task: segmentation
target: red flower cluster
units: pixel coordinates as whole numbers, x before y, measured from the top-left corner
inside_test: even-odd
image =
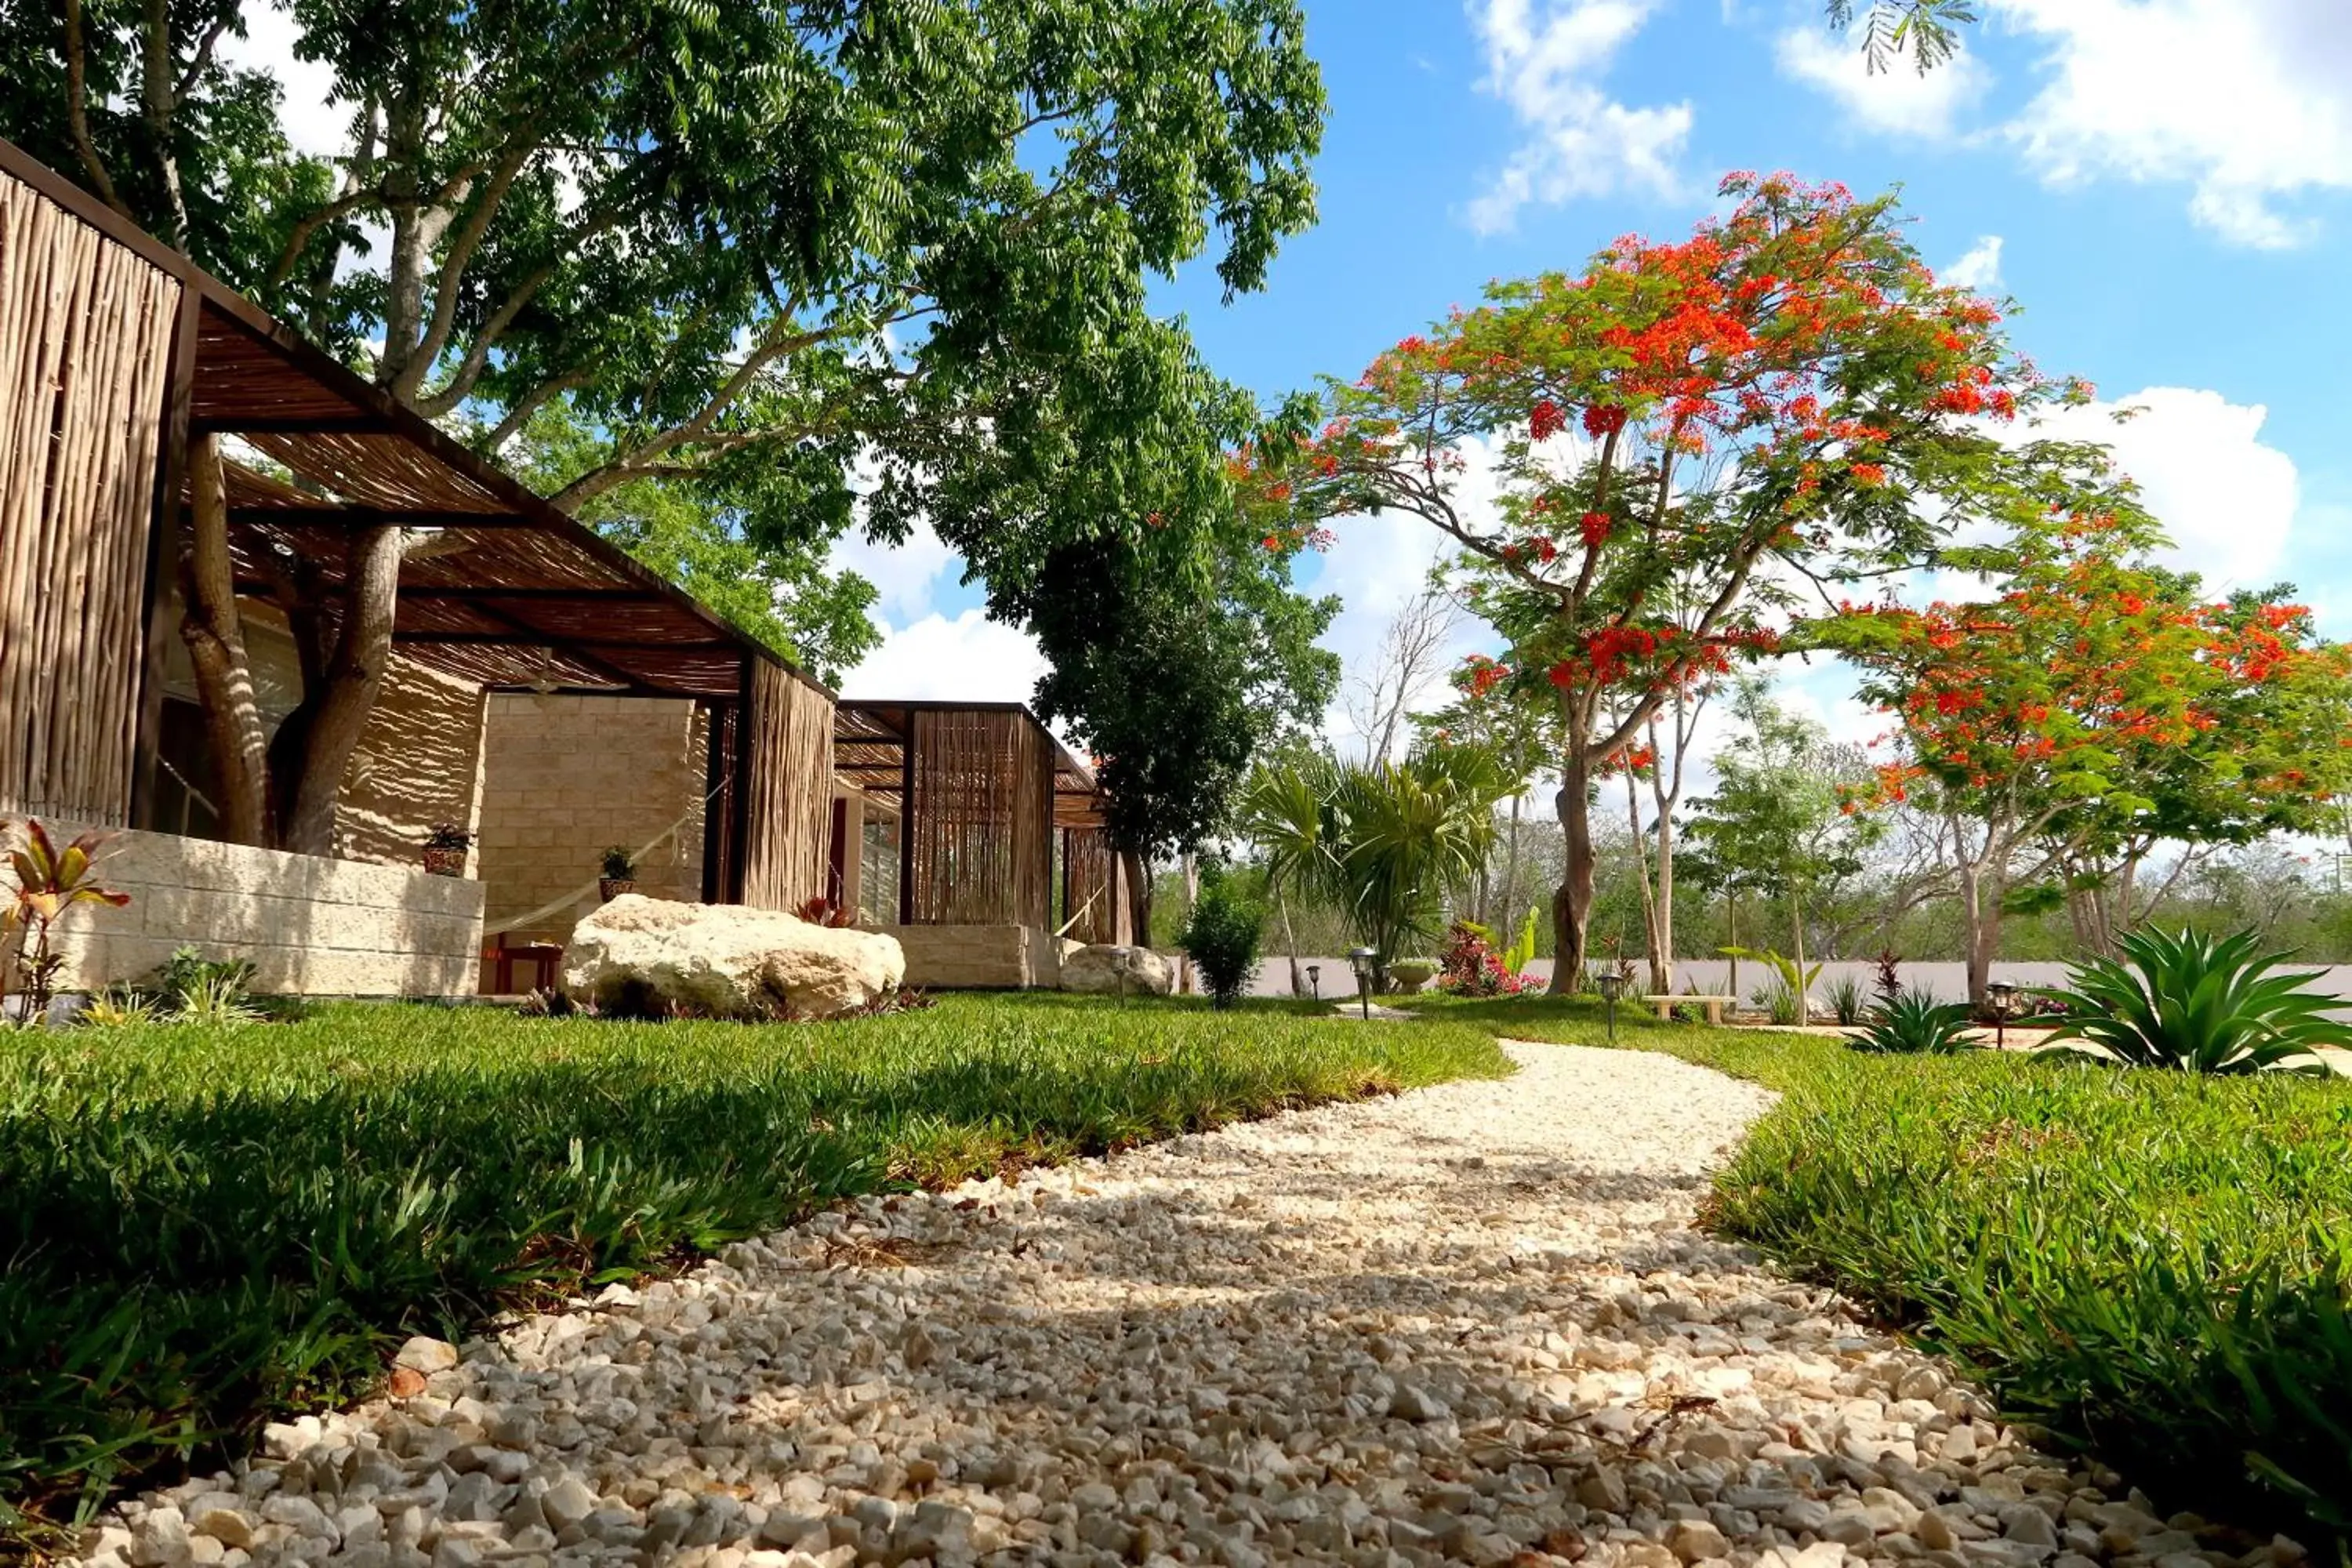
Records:
[[[1529,415],[1529,435],[1535,442],[1544,442],[1560,432],[1566,426],[1566,416],[1556,402],[1544,398],[1534,405]]]
[[[1597,511],[1585,511],[1580,519],[1580,527],[1582,539],[1588,549],[1597,549],[1607,540],[1612,530],[1612,521],[1606,514]]]

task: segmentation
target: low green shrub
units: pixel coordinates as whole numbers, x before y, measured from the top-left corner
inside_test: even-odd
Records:
[[[1841,1026],[1855,1026],[1863,1022],[1869,1009],[1864,986],[1856,975],[1842,974],[1832,981],[1827,989],[1828,1005],[1834,1021]]]
[[[1264,921],[1264,908],[1244,895],[1230,877],[1213,873],[1203,877],[1201,889],[1177,942],[1200,971],[1205,991],[1219,1007],[1226,1006],[1240,995],[1256,964]]]
[[[2284,1527],[2315,1547],[2352,1537],[2352,1081],[2274,1074],[2231,1078],[2126,1071],[2014,1053],[1885,1056],[1853,1053],[1821,1037],[1664,1026],[1620,1017],[1620,1044],[1667,1053],[1765,1083],[1782,1097],[1718,1176],[1706,1217],[1713,1228],[1756,1245],[1786,1268],[1832,1284],[1974,1369],[2011,1415],[2098,1454],[2164,1502],[2249,1526]],[[1504,1036],[1601,1045],[1599,1010],[1517,1002],[1427,1014],[1476,1021]]]
[[[381,1375],[385,1345],[409,1331],[456,1332],[501,1310],[677,1262],[851,1194],[950,1182],[1003,1167],[1099,1152],[1303,1103],[1508,1070],[1490,1037],[1477,1029],[1374,1029],[1275,1008],[1086,1004],[1071,997],[950,997],[920,1011],[828,1025],[635,1024],[519,1016],[487,1008],[339,1006],[301,1023],[232,1028],[163,1023],[0,1034],[0,1518],[10,1497],[54,1518],[181,1450],[247,1433],[265,1416],[358,1395]]]

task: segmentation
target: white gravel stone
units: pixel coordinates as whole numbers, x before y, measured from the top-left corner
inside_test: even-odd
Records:
[[[2157,1510],[2097,1467],[2072,1469],[2032,1451],[1944,1368],[1692,1226],[1706,1173],[1770,1100],[1758,1088],[1654,1054],[1516,1045],[1517,1077],[1312,1110],[943,1194],[862,1200],[727,1252],[683,1279],[618,1287],[465,1348],[413,1339],[400,1360],[433,1381],[412,1398],[267,1427],[259,1454],[238,1469],[128,1503],[89,1532],[89,1562],[320,1568],[854,1568],[1343,1563],[1356,1567],[1835,1568],[2089,1568],[2226,1551],[2240,1563],[2294,1563],[2302,1548],[2242,1539]]]

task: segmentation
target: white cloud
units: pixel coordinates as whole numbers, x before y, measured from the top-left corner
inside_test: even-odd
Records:
[[[2164,558],[2176,568],[2199,572],[2211,592],[2269,585],[2282,574],[2299,508],[2300,486],[2295,464],[2287,454],[2258,439],[2268,411],[2261,405],[2237,405],[2212,390],[2153,386],[2124,397],[2063,412],[2043,421],[2038,434],[2107,444],[2121,468],[2138,482],[2146,503],[2173,541]],[[2120,425],[2111,417],[2118,407],[2144,410]]]
[[[1508,230],[1520,209],[1530,203],[1556,204],[1577,198],[1641,192],[1668,198],[1682,195],[1685,184],[1675,167],[1694,121],[1690,103],[1633,108],[1611,97],[1601,85],[1618,52],[1645,25],[1660,0],[1470,0],[1471,17],[1486,47],[1489,70],[1482,88],[1505,101],[1528,131],[1528,139],[1467,211],[1468,221],[1481,234]]]
[[[2308,223],[2282,209],[2281,201],[2318,192],[2352,190],[2352,34],[2342,0],[1994,0],[1994,15],[2047,45],[2045,88],[2006,131],[2045,180],[2060,185],[2100,176],[2190,184],[2195,219],[2232,241],[2262,247],[2294,244],[2310,232]]]
[[[247,37],[223,36],[218,51],[225,64],[239,68],[268,70],[281,87],[281,124],[295,151],[321,157],[341,154],[348,150],[352,122],[351,106],[333,103],[334,72],[326,63],[298,58],[294,51],[300,31],[289,9],[275,5],[242,7]]]
[[[876,608],[886,624],[913,622],[931,613],[939,587],[953,567],[960,567],[961,558],[938,539],[927,522],[919,522],[904,543],[896,545],[870,542],[855,529],[834,544],[828,563],[833,572],[854,571],[876,585],[878,595]]]
[[[1940,280],[1948,285],[1982,294],[1999,289],[2002,283],[2000,270],[2004,244],[2001,235],[1982,236],[1974,247],[1940,272]]]
[[[1964,51],[1924,77],[1907,68],[1870,72],[1864,52],[1852,40],[1820,26],[1817,16],[1811,25],[1790,28],[1777,41],[1776,57],[1781,73],[1823,92],[1842,105],[1853,121],[1872,132],[1922,138],[1952,137],[1958,114],[1983,94],[1989,77],[1978,58]]]
[[[972,607],[951,620],[934,612],[900,629],[889,630],[883,644],[844,679],[844,697],[870,700],[926,700],[957,701],[1032,701],[1036,682],[1046,671],[1046,662],[1033,638],[1024,630],[988,620],[982,609]]]

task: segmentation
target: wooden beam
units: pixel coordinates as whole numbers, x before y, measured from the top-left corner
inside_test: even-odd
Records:
[[[641,675],[623,668],[583,648],[564,648],[565,652],[576,662],[624,686],[635,687],[646,684]],[[488,619],[504,623],[524,637],[534,637],[530,642],[512,638],[508,645],[556,647],[556,644],[525,625],[489,608],[478,606],[477,613]],[[395,643],[403,635],[395,629]]]
[[[178,303],[161,432],[157,479],[149,527],[147,571],[142,624],[144,629],[130,799],[130,826],[146,828],[153,825],[166,680],[168,639],[173,635],[172,610],[179,563],[180,496],[189,439],[191,402],[197,353],[201,298],[183,282]]]
[[[617,698],[645,698],[681,700],[703,700],[709,694],[682,689],[651,685],[634,680],[627,683],[604,686],[560,685],[544,689],[530,684],[497,683],[482,686],[484,691],[508,695]]]
[[[562,650],[584,649],[700,652],[737,652],[737,644],[714,641],[633,641],[602,637],[585,639],[520,626],[511,631],[475,632],[418,630],[394,632],[394,641],[403,644],[501,647],[542,647]]]
[[[399,591],[402,601],[440,601],[462,603],[490,600],[583,600],[623,603],[628,602],[660,603],[665,601],[638,588],[448,586],[404,587]]]
[[[401,434],[397,422],[384,415],[355,409],[346,415],[232,415],[200,416],[192,421],[191,433],[234,435],[260,434]]]
[[[308,507],[237,504],[227,509],[231,524],[259,526],[312,526],[357,528],[392,525],[436,529],[537,529],[544,526],[535,520],[515,512],[484,512],[441,509],[420,510],[327,505]],[[654,597],[639,590],[636,597]]]

